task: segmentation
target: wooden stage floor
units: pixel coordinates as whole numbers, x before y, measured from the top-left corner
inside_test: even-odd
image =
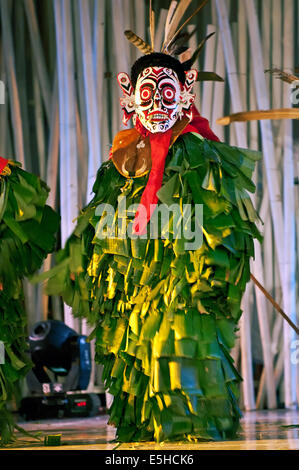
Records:
[[[159,450],[236,450],[299,450],[299,410],[277,410],[275,411],[259,411],[245,412],[242,421],[242,429],[237,439],[233,441],[187,443],[180,442],[157,444],[153,442],[119,444],[113,441],[115,436],[114,428],[107,425],[107,415],[92,418],[49,420],[19,423],[25,430],[39,432],[41,440],[38,441],[18,433],[16,443],[2,450],[48,450],[52,449],[59,450]],[[44,436],[61,433],[61,445],[54,447],[43,446]]]

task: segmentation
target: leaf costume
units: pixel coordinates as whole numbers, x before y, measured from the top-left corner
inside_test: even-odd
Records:
[[[57,258],[57,266],[43,277],[49,277],[47,289],[49,294],[60,294],[76,315],[86,318],[93,325],[96,342],[96,361],[104,365],[103,380],[106,388],[114,396],[109,423],[117,427],[117,440],[124,441],[182,439],[186,438],[215,439],[233,437],[238,428],[240,415],[237,400],[240,377],[229,354],[234,343],[238,320],[241,314],[240,303],[249,275],[249,260],[254,254],[253,239],[261,237],[254,223],[257,216],[247,191],[254,192],[255,188],[250,178],[260,154],[206,139],[196,132],[179,133],[166,158],[162,185],[158,193],[159,205],[203,204],[203,220],[201,225],[192,212],[192,223],[203,233],[203,243],[197,250],[185,250],[185,238],[175,238],[173,221],[169,218],[169,225],[163,228],[168,237],[160,236],[156,239],[119,237],[117,229],[122,222],[118,216],[120,196],[125,196],[127,208],[133,204],[138,204],[148,180],[149,172],[139,177],[125,177],[117,169],[121,161],[116,143],[122,141],[121,152],[137,162],[140,155],[135,149],[140,141],[135,130],[122,131],[116,136],[112,149],[112,158],[101,165],[93,188],[94,197],[78,217],[76,228]],[[115,208],[115,237],[98,237],[99,227],[104,227],[107,214],[97,210],[102,203]],[[144,155],[151,154],[145,139],[144,151]]]
[[[109,423],[117,427],[117,440],[122,441],[196,439],[220,439],[234,436],[239,426],[240,412],[237,401],[239,377],[229,353],[234,344],[242,295],[250,276],[249,261],[254,254],[253,239],[261,237],[254,223],[257,216],[248,193],[256,190],[251,178],[259,153],[228,146],[218,140],[194,106],[193,83],[204,76],[191,68],[208,36],[198,47],[190,59],[182,63],[174,55],[181,54],[186,37],[179,26],[189,2],[172,2],[166,21],[162,52],[154,52],[154,13],[150,11],[151,46],[130,31],[125,32],[127,38],[146,54],[133,63],[130,77],[125,73],[118,74],[118,81],[123,93],[121,100],[125,124],[133,117],[134,128],[119,132],[114,138],[110,158],[99,169],[93,189],[94,197],[80,213],[75,230],[57,256],[57,265],[41,279],[48,279],[47,290],[49,294],[61,295],[76,315],[87,319],[94,329],[96,360],[104,366],[103,379],[105,387],[114,397],[109,413]],[[189,232],[202,236],[202,243],[190,246]],[[155,217],[166,208],[171,217]],[[196,10],[197,13],[208,1],[204,1]],[[187,233],[184,229],[187,224],[193,228]],[[202,217],[197,211],[198,206],[203,208]]]
[[[59,217],[50,207],[46,205],[49,189],[38,177],[21,169],[18,164],[0,157],[0,340],[4,345],[5,356],[4,363],[0,365],[0,444],[5,444],[11,439],[15,424],[12,416],[5,405],[17,394],[19,380],[24,377],[32,365],[27,354],[28,348],[26,340],[27,334],[27,320],[25,308],[22,281],[39,269],[47,254],[53,251],[55,246],[55,235],[59,222]]]

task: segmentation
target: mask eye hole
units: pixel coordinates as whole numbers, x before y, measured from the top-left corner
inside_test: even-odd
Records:
[[[168,85],[163,87],[162,94],[163,100],[169,103],[171,103],[174,101],[175,97],[175,92],[174,88]]]
[[[152,88],[148,86],[145,86],[140,89],[140,99],[144,102],[148,102],[152,99],[153,93],[153,92]]]

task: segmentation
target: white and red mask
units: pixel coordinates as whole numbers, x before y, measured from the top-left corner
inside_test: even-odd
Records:
[[[173,126],[179,117],[181,88],[177,75],[173,70],[161,67],[148,67],[139,74],[136,85],[135,94],[135,111],[140,121],[144,127],[152,133],[165,132]]]
[[[191,108],[195,97],[191,92],[198,73],[194,70],[191,70],[186,73],[186,81],[184,85],[181,84],[175,71],[169,68],[154,66],[145,68],[139,75],[136,83],[135,94],[128,75],[124,73],[118,74],[118,82],[124,94],[124,98],[120,99],[124,115],[123,121],[126,125],[130,118],[137,114],[140,121],[145,128],[152,133],[165,132],[173,126],[177,120],[182,118],[183,116],[192,117]]]

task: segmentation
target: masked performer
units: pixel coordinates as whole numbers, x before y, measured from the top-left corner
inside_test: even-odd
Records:
[[[24,299],[22,283],[23,279],[38,270],[46,257],[55,247],[55,235],[59,222],[58,216],[50,207],[46,205],[49,189],[38,177],[23,170],[16,163],[0,157],[0,337],[1,345],[0,380],[0,445],[9,442],[13,434],[15,425],[13,417],[7,409],[7,403],[17,396],[19,380],[24,377],[31,367],[27,352],[28,348],[26,341],[27,334],[27,319],[24,304]]]
[[[48,275],[48,294],[61,294],[66,303],[72,306],[74,314],[87,318],[95,327],[96,360],[104,366],[103,379],[106,389],[115,397],[109,411],[110,423],[116,427],[118,441],[193,439],[220,439],[234,436],[238,428],[240,416],[237,400],[240,377],[229,354],[234,344],[237,324],[241,314],[240,303],[249,275],[249,260],[254,254],[253,239],[260,236],[254,224],[256,214],[247,191],[254,192],[255,188],[250,179],[259,153],[221,144],[193,105],[192,87],[198,73],[191,69],[192,60],[182,63],[168,52],[153,52],[148,53],[137,60],[131,70],[131,77],[121,72],[117,78],[125,97],[121,100],[125,122],[134,117],[134,128],[119,132],[114,139],[109,160],[101,165],[93,188],[94,197],[78,218],[75,230],[58,256],[57,266]],[[168,209],[170,218],[164,217]]]

